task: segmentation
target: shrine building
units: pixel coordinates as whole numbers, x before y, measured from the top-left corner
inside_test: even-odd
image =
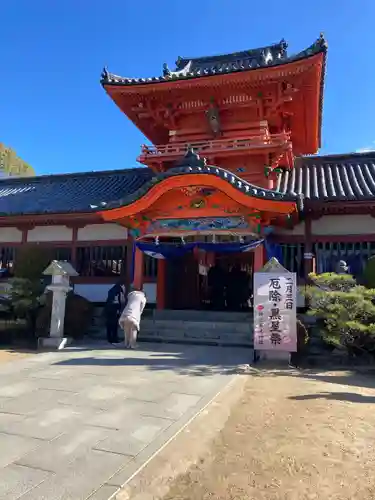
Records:
[[[322,35],[310,47],[297,54],[288,55],[286,41],[265,47],[220,56],[178,57],[173,70],[164,64],[161,76],[146,78],[121,77],[104,69],[100,84],[113,102],[150,141],[141,148],[138,160],[144,168],[33,177],[0,179],[0,263],[4,277],[12,274],[16,250],[21,245],[52,246],[57,259],[70,261],[80,274],[75,280],[75,291],[95,302],[104,301],[109,287],[120,279],[144,288],[149,301],[161,309],[199,309],[204,305],[207,271],[218,257],[228,265],[238,261],[251,273],[261,268],[267,259],[274,256],[302,282],[310,271],[334,271],[339,259],[347,260],[352,273],[359,274],[369,256],[375,253],[375,152],[316,156],[320,148],[327,45]]]

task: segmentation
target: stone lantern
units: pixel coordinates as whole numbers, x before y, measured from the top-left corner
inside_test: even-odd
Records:
[[[66,299],[67,293],[72,290],[70,283],[70,278],[73,276],[79,276],[77,272],[69,262],[53,260],[43,273],[43,275],[52,276],[52,283],[46,288],[53,293],[50,329],[49,337],[41,338],[39,340],[39,346],[48,348],[63,349],[68,342],[68,339],[64,337],[64,326]]]

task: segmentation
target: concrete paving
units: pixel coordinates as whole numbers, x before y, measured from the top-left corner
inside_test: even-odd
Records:
[[[251,362],[252,350],[202,346],[142,345],[134,352],[97,344],[90,347],[68,349],[62,352],[44,353],[16,362],[0,365],[0,500],[87,500],[108,500],[120,488],[224,388],[236,375],[238,365]]]

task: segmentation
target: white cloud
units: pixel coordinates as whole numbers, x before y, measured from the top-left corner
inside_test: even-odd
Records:
[[[361,148],[359,149],[358,149],[354,152],[359,153],[364,153],[374,151],[374,148]]]
[[[373,141],[369,146],[357,149],[356,152],[357,153],[362,153],[375,151],[375,141]]]

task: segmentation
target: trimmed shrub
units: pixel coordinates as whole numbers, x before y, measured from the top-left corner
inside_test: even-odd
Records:
[[[308,314],[314,316],[319,320],[322,336],[327,342],[337,347],[345,347],[350,355],[361,356],[365,354],[375,356],[375,306],[374,302],[375,296],[375,289],[367,289],[366,287],[357,285],[355,279],[350,275],[330,273],[326,273],[319,275],[313,274],[309,276],[313,284],[305,288],[305,293],[311,306]]]
[[[93,305],[85,298],[70,291],[67,295],[65,314],[64,331],[64,336],[75,338],[73,339],[82,338],[87,332],[91,325],[93,313]],[[36,320],[36,333],[38,337],[45,337],[49,336],[52,306],[52,293],[48,292],[45,297],[45,304],[38,312]]]
[[[375,288],[375,256],[371,256],[368,260],[365,267],[363,276],[364,284],[366,287],[371,288]]]

